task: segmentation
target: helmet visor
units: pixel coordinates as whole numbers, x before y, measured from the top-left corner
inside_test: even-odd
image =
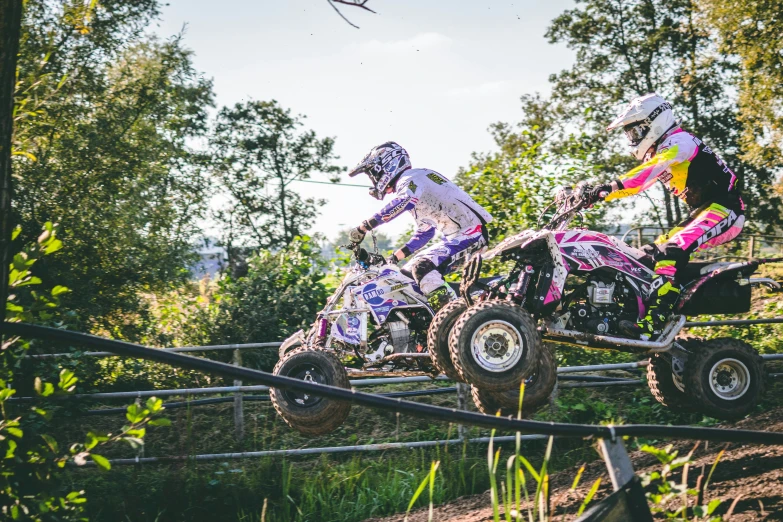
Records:
[[[634,123],[635,124],[626,125],[623,129],[631,145],[635,147],[641,142],[650,130],[650,126],[644,122]]]

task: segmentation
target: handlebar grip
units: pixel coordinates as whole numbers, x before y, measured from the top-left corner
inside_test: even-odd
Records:
[[[598,195],[602,199],[606,198],[609,194],[609,192],[607,191],[600,191]]]
[[[362,262],[366,262],[369,258],[369,254],[368,253],[364,248],[360,248],[356,253],[356,257],[358,261]]]

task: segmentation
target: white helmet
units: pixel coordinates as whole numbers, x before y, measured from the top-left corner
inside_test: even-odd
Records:
[[[651,93],[632,100],[629,104],[607,128],[607,132],[622,127],[630,142],[632,155],[639,161],[643,161],[647,152],[660,138],[677,125],[672,110],[671,104],[655,93]]]
[[[407,151],[396,143],[390,141],[374,147],[364,158],[360,163],[349,172],[349,178],[362,173],[367,174],[373,186],[370,190],[370,195],[381,201],[385,195],[386,189],[392,181],[405,171],[411,168],[411,162]]]

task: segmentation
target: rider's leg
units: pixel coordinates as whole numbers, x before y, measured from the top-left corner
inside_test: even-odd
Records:
[[[462,233],[424,250],[415,255],[405,267],[403,271],[410,272],[423,294],[427,296],[433,308],[438,309],[448,302],[457,298],[457,293],[443,280],[443,273],[459,265],[471,253],[477,250],[486,244],[480,229]]]
[[[744,207],[730,208],[717,203],[713,203],[698,211],[691,217],[674,229],[656,240],[658,252],[654,253],[655,264],[654,270],[657,275],[652,281],[645,302],[646,308],[641,314],[633,333],[652,334],[663,325],[670,314],[680,295],[680,287],[677,277],[683,270],[689,261],[692,253],[725,243],[737,237],[744,224]]]

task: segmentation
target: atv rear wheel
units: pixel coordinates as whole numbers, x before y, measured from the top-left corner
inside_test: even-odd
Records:
[[[729,420],[741,418],[753,410],[763,391],[764,383],[764,372],[763,361],[756,350],[746,342],[732,338],[718,338],[704,341],[698,344],[691,345],[685,373],[685,388],[698,410],[712,417]]]
[[[289,426],[306,435],[315,436],[326,434],[340,426],[348,416],[351,406],[350,402],[338,401],[301,392],[271,388],[270,397],[276,411]],[[273,370],[273,375],[279,375],[316,383],[349,389],[350,385],[346,370],[337,357],[331,353],[322,350],[305,347],[301,347],[293,350],[277,363]]]
[[[684,364],[681,359],[674,357],[670,354],[656,353],[649,360],[649,365],[647,369],[647,382],[652,395],[658,402],[674,411],[689,411],[689,399],[685,392],[683,377],[684,377]]]
[[[465,311],[458,319],[449,336],[449,346],[452,363],[462,379],[482,390],[495,391],[505,391],[513,388],[532,374],[537,367],[541,352],[543,349],[539,333],[530,314],[521,307],[503,301],[493,300],[479,303]]]
[[[449,334],[460,315],[468,308],[463,298],[455,301],[450,302],[440,309],[433,319],[428,330],[427,344],[433,366],[441,373],[458,382],[462,380],[451,360],[449,351],[448,340]]]
[[[528,417],[548,402],[557,381],[557,368],[554,356],[548,348],[543,348],[541,352],[541,359],[535,373],[526,379],[522,407],[522,417]],[[502,416],[516,416],[519,409],[519,401],[520,387],[518,386],[509,390],[497,392],[481,390],[471,385],[471,393],[476,406],[482,413],[493,415],[500,411]]]

